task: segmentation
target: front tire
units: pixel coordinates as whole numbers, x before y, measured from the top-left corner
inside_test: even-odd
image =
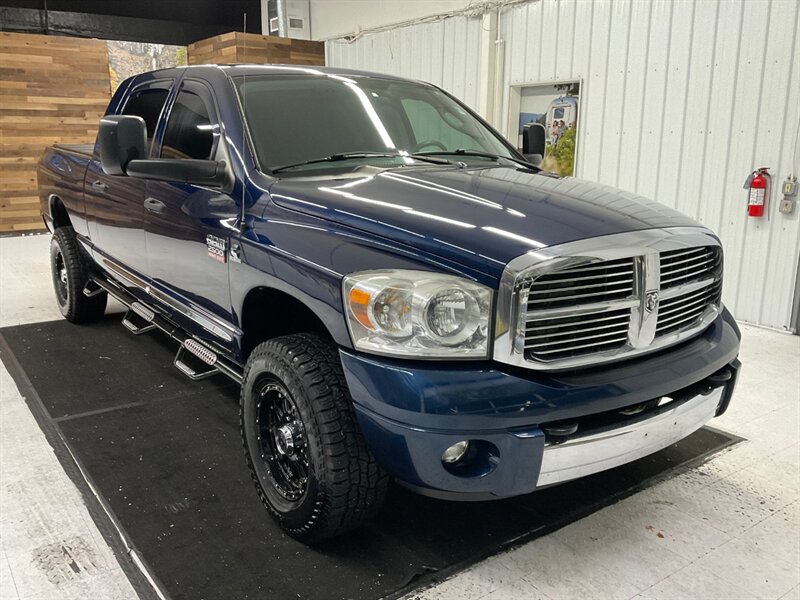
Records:
[[[276,338],[261,344],[252,353],[245,368],[241,397],[240,416],[244,447],[251,474],[264,505],[286,533],[303,542],[313,543],[334,537],[360,526],[378,511],[386,494],[388,477],[375,463],[358,428],[336,348],[332,342],[316,334],[299,334]]]
[[[51,240],[50,249],[50,259],[52,278],[57,302],[61,313],[69,321],[75,323],[86,323],[98,320],[104,314],[107,302],[107,293],[103,293],[90,297],[84,296],[83,291],[89,280],[89,269],[87,263],[87,259],[82,252],[72,227],[67,226],[56,229]]]

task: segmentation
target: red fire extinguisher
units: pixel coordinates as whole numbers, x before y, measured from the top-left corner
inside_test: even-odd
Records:
[[[763,217],[767,201],[769,197],[769,184],[771,176],[765,166],[750,174],[744,188],[749,189],[748,198],[748,216],[753,217]]]

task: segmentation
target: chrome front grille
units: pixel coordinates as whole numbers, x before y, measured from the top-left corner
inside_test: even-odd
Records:
[[[630,317],[630,308],[612,311],[602,310],[590,313],[552,318],[529,318],[526,325],[525,348],[526,359],[552,360],[623,347],[627,342]]]
[[[721,290],[721,281],[716,282],[703,288],[676,296],[662,301],[660,305],[656,330],[656,337],[671,333],[692,325],[701,319],[708,306],[718,304]]]
[[[506,269],[498,298],[498,314],[494,356],[496,360],[532,369],[558,369],[598,364],[662,348],[697,334],[714,320],[721,310],[722,253],[718,241],[707,231],[698,227],[672,230],[656,230],[609,236],[539,250],[515,259]]]
[[[541,275],[530,284],[528,299],[528,312],[537,311],[592,302],[604,302],[628,297],[633,293],[634,279],[634,266],[632,257],[619,260],[566,269]]]
[[[525,346],[526,359],[553,360],[622,347],[627,342],[630,317],[630,308],[608,311],[607,304],[633,298],[635,285],[633,257],[553,271],[542,275],[530,283],[527,292]],[[587,310],[573,311],[575,307],[583,307]],[[586,304],[597,304],[594,308]]]
[[[722,254],[719,247],[705,246],[696,248],[666,251],[659,254],[661,290],[678,290],[678,294],[662,299],[659,305],[656,337],[669,334],[692,326],[701,320],[709,305],[719,305],[721,296]]]
[[[719,247],[704,246],[696,248],[667,251],[660,253],[660,271],[661,289],[675,287],[713,275],[720,268],[722,255]]]

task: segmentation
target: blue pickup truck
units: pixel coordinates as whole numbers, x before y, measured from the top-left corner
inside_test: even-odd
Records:
[[[56,299],[65,319],[82,324],[102,317],[109,294],[128,307],[122,323],[135,335],[161,329],[178,343],[174,365],[192,380],[222,374],[241,384],[241,426],[247,461],[264,506],[290,535],[311,544],[357,527],[378,510],[392,479],[421,493],[458,501],[510,497],[621,465],[677,442],[726,410],[737,378],[740,332],[721,300],[723,253],[719,239],[709,230],[665,206],[610,187],[541,171],[544,130],[531,127],[521,153],[465,105],[433,85],[388,76],[330,68],[240,65],[187,67],[146,73],[122,82],[101,122],[96,145],[47,148],[39,165],[40,212],[53,235],[50,254]]]

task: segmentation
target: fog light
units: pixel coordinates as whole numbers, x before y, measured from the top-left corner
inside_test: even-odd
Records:
[[[442,456],[442,461],[447,464],[453,464],[458,462],[465,456],[469,449],[469,441],[465,440],[464,441],[460,441],[446,449]]]

